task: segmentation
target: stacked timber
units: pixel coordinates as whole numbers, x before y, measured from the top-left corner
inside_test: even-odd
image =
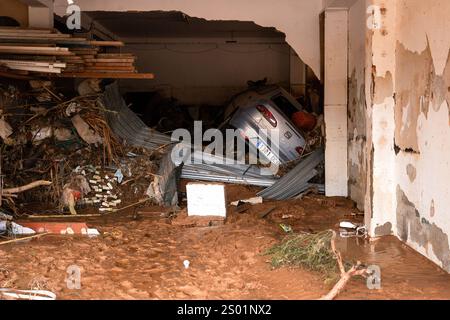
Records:
[[[62,77],[101,78],[138,78],[153,79],[153,73],[138,74],[135,65],[136,56],[128,53],[104,53],[105,49],[113,47],[121,47],[125,44],[120,41],[104,41],[90,40],[84,37],[60,33],[51,29],[38,29],[10,27],[0,27],[0,75],[12,74],[18,76],[33,76],[52,75]]]

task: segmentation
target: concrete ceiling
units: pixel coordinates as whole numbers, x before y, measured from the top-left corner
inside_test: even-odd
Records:
[[[324,7],[325,9],[334,8],[349,8],[353,6],[357,1],[358,0],[324,0]]]
[[[225,36],[248,37],[265,37],[284,38],[284,34],[271,27],[261,27],[253,22],[237,21],[221,21],[217,20],[211,21],[199,18],[192,18],[178,11],[160,11],[138,12],[133,11],[123,12],[92,11],[94,12],[83,12],[91,20],[100,25],[119,38],[153,38],[176,37],[221,37]]]

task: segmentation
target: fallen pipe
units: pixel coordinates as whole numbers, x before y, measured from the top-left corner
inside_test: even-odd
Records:
[[[39,181],[35,181],[23,186],[12,188],[6,188],[2,190],[1,191],[2,195],[6,195],[7,196],[13,194],[22,192],[41,186],[47,186],[52,184],[52,182],[43,180],[37,180]]]

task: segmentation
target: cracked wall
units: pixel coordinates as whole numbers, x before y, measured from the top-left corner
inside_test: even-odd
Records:
[[[371,100],[371,142],[374,152],[369,161],[373,161],[373,179],[370,183],[366,197],[371,198],[370,209],[370,230],[372,235],[394,234],[418,251],[432,260],[450,273],[450,255],[448,234],[450,233],[450,190],[447,185],[450,180],[450,39],[448,35],[450,31],[450,2],[439,0],[428,1],[402,0],[391,2],[373,0],[372,3],[379,5],[386,9],[383,18],[383,29],[372,32],[370,49],[373,68]]]

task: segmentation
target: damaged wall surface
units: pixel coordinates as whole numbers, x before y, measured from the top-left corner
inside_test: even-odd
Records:
[[[382,21],[382,29],[374,31],[371,40],[373,91],[371,97],[371,141],[373,152],[367,162],[373,166],[373,181],[370,182],[366,196],[372,200],[368,206],[370,210],[370,230],[373,235],[395,234],[412,247],[450,272],[450,252],[448,235],[450,231],[450,222],[448,209],[450,169],[448,154],[450,146],[450,65],[449,56],[450,42],[448,36],[450,32],[450,3],[446,1],[399,0],[395,2],[371,1],[381,7]]]
[[[286,34],[286,40],[306,64],[310,66],[320,79],[320,33],[319,16],[323,8],[323,3],[319,0],[290,0],[276,1],[262,0],[257,2],[234,0],[213,1],[199,0],[186,0],[174,1],[160,0],[156,1],[134,0],[125,1],[115,0],[106,1],[94,0],[77,0],[76,3],[84,12],[89,11],[153,11],[157,10],[168,11],[181,11],[189,16],[203,18],[210,20],[228,20],[253,21],[260,26],[273,27]],[[61,16],[65,15],[67,6],[67,0],[56,0],[54,5],[55,13]]]
[[[348,185],[349,195],[357,204],[358,209],[364,210],[364,205],[366,189],[367,170],[366,163],[366,112],[365,89],[365,66],[366,20],[366,5],[365,0],[358,0],[349,10],[348,18],[349,22],[349,33],[348,37],[349,41],[348,82],[348,165]]]

